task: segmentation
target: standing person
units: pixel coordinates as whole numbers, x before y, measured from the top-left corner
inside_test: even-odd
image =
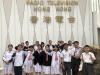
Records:
[[[71,61],[72,53],[69,49],[68,51],[68,44],[66,42],[64,45],[64,49],[61,53],[61,64],[63,75],[67,75],[65,74],[70,75],[71,75]]]
[[[29,41],[27,41],[26,40],[25,45],[23,50],[26,51],[28,50],[29,45]]]
[[[84,51],[81,55],[81,59],[83,62],[83,73],[82,71],[83,75],[94,75],[93,68],[93,63],[96,59],[95,55],[91,52],[90,53],[91,47],[89,45],[85,45],[83,49],[85,52]]]
[[[33,55],[34,57],[34,62],[33,60],[34,63],[35,75],[41,75],[42,69],[42,60],[41,53],[42,49],[41,51],[41,45],[38,45],[38,49],[36,50],[35,51]]]
[[[80,56],[82,52],[81,47],[79,47],[79,42],[77,41],[75,41],[74,44],[73,54],[72,59],[72,75],[78,75],[80,63],[81,62],[80,57]]]
[[[42,42],[41,43],[42,50],[46,49],[45,48],[45,44],[46,43]]]
[[[53,47],[52,40],[49,40],[48,44],[50,48],[50,50],[53,50]]]
[[[28,53],[26,57],[25,61],[23,65],[23,69],[26,74],[27,75],[33,75],[33,46],[29,46],[28,51]]]
[[[64,41],[58,41],[57,44],[59,48],[60,52],[62,52],[64,44]]]
[[[25,44],[26,47],[30,46],[29,45],[29,41],[26,41]]]
[[[39,44],[40,46],[39,41],[36,41],[34,45],[34,49],[35,51],[39,49],[38,48]]]
[[[73,44],[71,40],[69,40],[68,43],[68,49],[71,50],[74,48]]]
[[[20,43],[17,47],[17,49],[13,56],[14,58],[14,62],[13,60],[14,64],[14,71],[15,75],[22,75],[22,67],[24,62],[25,56],[26,55],[24,51],[21,49],[23,48],[21,44]]]
[[[13,67],[12,56],[14,52],[12,49],[13,49],[13,45],[11,44],[8,45],[8,50],[6,51],[5,52],[3,56],[4,65],[4,69],[3,72],[4,70],[4,75],[12,75],[13,73]]]
[[[54,47],[54,52],[52,52],[52,58],[51,69],[52,71],[50,72],[54,75],[60,75],[61,74],[60,63],[61,65],[60,55],[61,55],[59,51],[59,48],[56,44]]]
[[[52,51],[50,50],[50,46],[48,45],[45,46],[45,51],[42,51],[41,55],[43,58],[43,62],[44,70],[43,70],[45,75],[50,75],[51,73],[51,67],[52,55]]]
[[[25,44],[24,46],[24,42],[21,42],[21,44],[24,51]]]

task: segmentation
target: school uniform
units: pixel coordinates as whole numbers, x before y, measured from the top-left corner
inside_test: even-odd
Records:
[[[15,51],[5,51],[4,55],[3,56],[4,66],[3,73],[6,74],[12,74],[13,72],[13,67],[12,56],[14,52]],[[6,62],[10,62],[8,64],[4,63]]]
[[[81,47],[77,48],[75,48],[71,51],[73,51],[72,61],[71,66],[72,64],[72,75],[78,75],[80,63],[81,62],[80,58],[81,52]],[[77,57],[79,58],[76,58]]]
[[[84,52],[83,54],[82,52],[81,58],[83,62],[83,67],[82,72],[83,70],[83,75],[94,75],[93,70],[93,63],[92,59],[95,60],[96,60],[96,59],[95,55],[91,52],[88,53]]]
[[[15,75],[22,75],[22,67],[24,62],[25,56],[26,55],[24,51],[22,50],[20,51],[15,51],[17,52],[13,55],[14,59],[14,69]]]
[[[51,74],[61,74],[60,64],[61,62],[60,57],[61,53],[59,51],[55,52],[55,50],[52,54],[52,58],[51,69]]]
[[[51,72],[51,67],[52,55],[52,51],[50,49],[48,52],[44,51],[43,50],[41,54],[42,56],[42,60],[43,60],[42,64],[44,68],[43,69],[44,74],[50,74]]]
[[[40,58],[42,58],[40,53],[42,52],[37,50],[36,50],[33,55],[34,57],[34,61],[33,59],[35,72],[42,72],[42,59]]]
[[[64,66],[65,69],[61,70],[63,71],[63,75],[66,75],[67,72],[67,75],[71,75],[71,62],[72,52],[69,50],[65,51],[67,50],[63,50],[61,53],[61,58],[63,58],[63,62]]]
[[[54,45],[50,44],[52,45],[48,44],[50,46],[50,50],[53,50]]]
[[[34,45],[34,49],[35,51],[38,50],[38,46],[36,45]]]
[[[65,45],[61,44],[63,45],[58,45],[58,46],[61,52],[62,50],[63,52],[63,46]]]
[[[68,50],[73,50],[74,48],[74,46],[73,45],[69,45],[68,48]]]
[[[33,53],[30,51],[28,51],[28,53],[26,57],[25,61],[23,65],[23,71],[26,73],[32,73],[33,71],[33,61],[34,57],[33,59]]]

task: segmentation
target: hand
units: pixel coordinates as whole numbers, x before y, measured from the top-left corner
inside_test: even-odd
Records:
[[[90,53],[90,58],[94,63],[95,60]]]
[[[5,61],[6,64],[9,64],[9,61]]]
[[[63,70],[65,69],[64,65],[62,64],[60,65]]]

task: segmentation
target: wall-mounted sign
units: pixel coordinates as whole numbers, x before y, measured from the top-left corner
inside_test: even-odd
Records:
[[[32,10],[37,11],[45,11],[50,12],[50,9],[53,5],[56,9],[56,11],[71,11],[71,7],[73,6],[77,6],[79,2],[79,0],[65,0],[67,1],[63,0],[46,0],[48,1],[42,0],[26,0],[27,5],[32,5],[34,9]]]

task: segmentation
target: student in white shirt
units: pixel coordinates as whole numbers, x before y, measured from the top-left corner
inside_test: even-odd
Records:
[[[34,51],[38,50],[38,49],[39,44],[40,46],[39,41],[36,41],[34,45]]]
[[[26,57],[25,61],[23,65],[23,69],[26,74],[27,75],[33,75],[33,46],[29,46],[28,49],[28,53]]]
[[[50,48],[50,50],[53,50],[53,47],[52,40],[50,40],[49,39],[48,44]]]
[[[14,60],[14,71],[15,75],[22,75],[22,68],[24,61],[25,57],[25,53],[22,49],[22,45],[20,44],[16,47],[18,48],[14,55],[13,54]]]
[[[81,59],[83,62],[83,75],[94,75],[93,70],[93,63],[96,59],[95,55],[91,52],[90,53],[91,47],[89,45],[85,45],[83,49],[85,52],[84,51],[81,55]]]
[[[68,49],[71,50],[74,48],[73,44],[71,40],[69,40],[68,43]]]
[[[12,49],[13,49],[13,45],[11,44],[8,45],[8,50],[6,51],[5,52],[3,56],[4,65],[4,69],[3,72],[4,70],[4,75],[12,75],[13,71],[13,65],[12,60],[12,56],[14,52]]]
[[[63,75],[66,75],[67,72],[67,75],[71,75],[71,63],[72,51],[68,50],[68,44],[66,42],[64,45],[64,49],[61,53],[61,65],[63,73]]]
[[[80,56],[82,52],[80,45],[79,47],[79,42],[78,41],[74,41],[73,45],[74,43],[74,48],[72,50],[73,54],[72,59],[72,65],[71,63],[72,67],[72,75],[78,75],[80,63],[81,62],[80,57]]]
[[[61,70],[60,67],[61,61],[60,57],[61,53],[60,53],[58,45],[55,45],[54,47],[54,51],[52,53],[52,58],[51,69],[52,71],[50,72],[54,75],[60,75],[61,74]]]

